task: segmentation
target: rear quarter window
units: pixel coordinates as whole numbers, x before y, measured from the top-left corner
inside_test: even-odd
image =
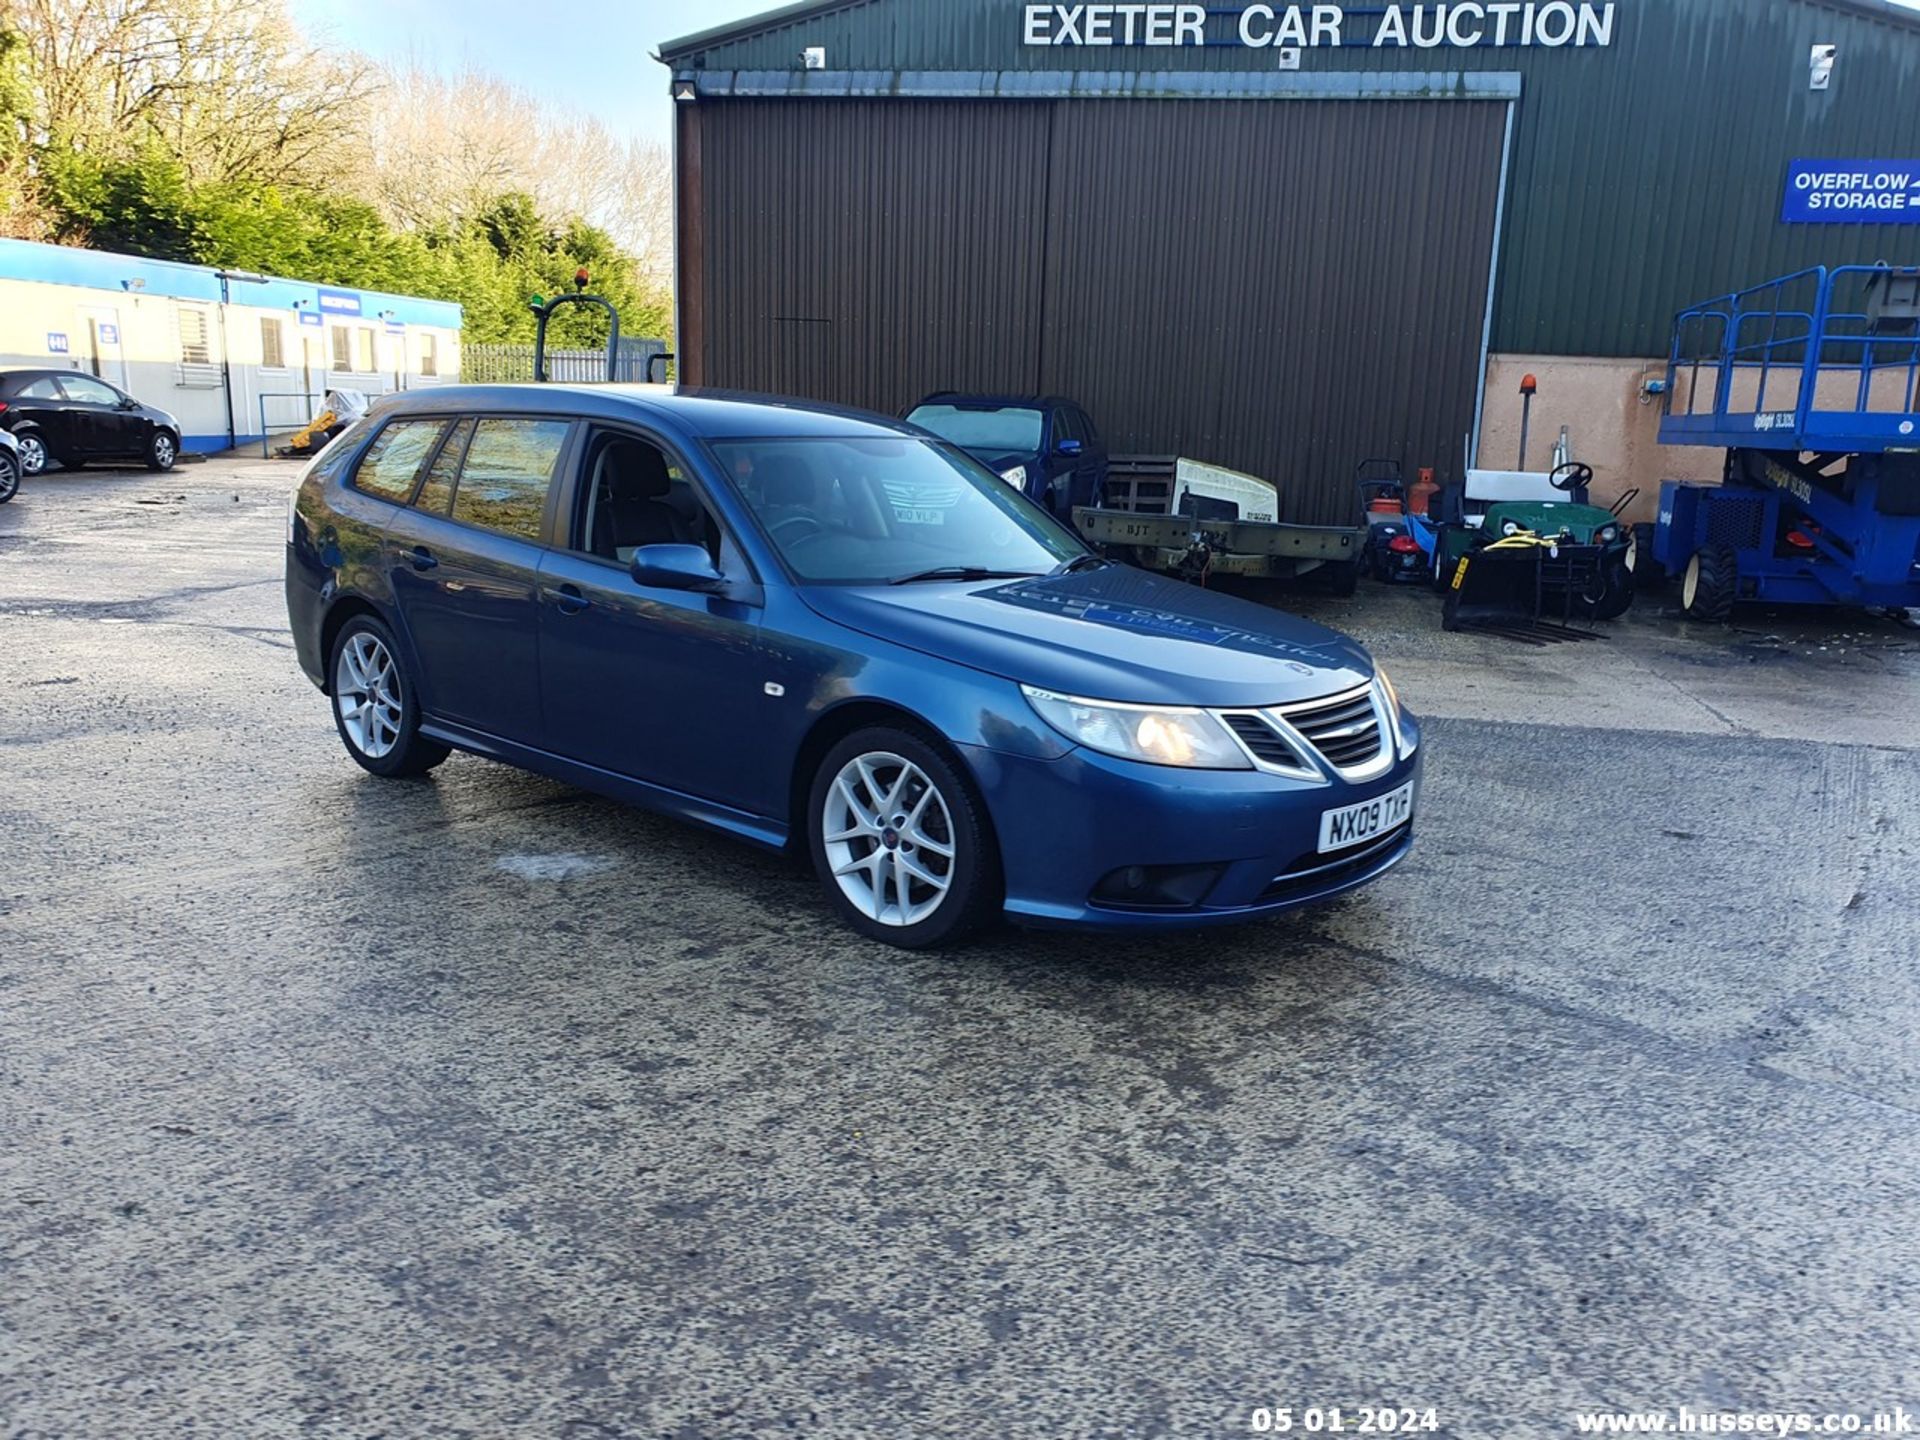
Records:
[[[417,478],[447,423],[443,418],[428,419],[398,419],[387,424],[369,446],[354,475],[354,488],[391,501],[403,502],[410,496]]]

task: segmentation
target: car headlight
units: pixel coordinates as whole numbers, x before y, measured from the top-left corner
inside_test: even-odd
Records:
[[[1596,533],[1596,542],[1602,545],[1609,545],[1615,542],[1619,537],[1620,532],[1618,527],[1614,525],[1607,525],[1600,528]]]
[[[1385,670],[1375,665],[1375,680],[1388,716],[1397,755],[1403,758],[1412,753],[1412,747],[1408,744],[1402,724],[1402,707],[1393,683]]]
[[[1518,533],[1521,527],[1515,521],[1508,521],[1503,524],[1501,533],[1505,537],[1510,537]]]
[[[999,473],[1000,477],[1015,488],[1024,491],[1028,481],[1028,473],[1025,465],[1017,465]]]
[[[1219,721],[1204,711],[1182,707],[1156,707],[1094,701],[1023,686],[1022,691],[1038,715],[1054,729],[1075,742],[1102,753],[1151,764],[1204,769],[1249,769],[1253,766]]]

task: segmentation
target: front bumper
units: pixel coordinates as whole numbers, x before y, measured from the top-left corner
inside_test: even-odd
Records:
[[[1315,784],[1258,771],[1199,771],[1139,764],[1080,749],[1052,761],[969,748],[966,756],[981,784],[999,838],[1005,881],[1005,914],[1018,925],[1113,930],[1175,930],[1246,921],[1321,902],[1375,880],[1409,854],[1417,822],[1423,753],[1420,749],[1364,783]],[[1175,867],[1217,865],[1220,871],[1197,904],[1183,909],[1121,908],[1092,899],[1102,880],[1125,867]],[[1348,851],[1321,857],[1317,850],[1322,812],[1384,795],[1412,781],[1416,784],[1414,818],[1395,831]],[[1409,744],[1418,745],[1418,724],[1406,716],[1402,725]]]

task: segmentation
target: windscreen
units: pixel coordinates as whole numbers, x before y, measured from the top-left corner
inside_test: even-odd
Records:
[[[1042,575],[1088,551],[1078,537],[982,466],[950,447],[904,437],[897,439],[767,439],[714,442],[712,449],[790,568],[808,582],[857,584],[896,581],[948,568],[1011,575]]]
[[[1013,453],[1033,452],[1039,450],[1044,418],[1040,410],[1022,407],[976,407],[947,404],[929,404],[915,408],[908,420],[968,450]]]

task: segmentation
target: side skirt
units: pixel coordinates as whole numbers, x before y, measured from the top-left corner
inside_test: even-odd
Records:
[[[649,810],[717,830],[769,850],[785,850],[789,837],[789,827],[774,820],[582,763],[432,717],[422,717],[420,731],[429,738],[479,756],[518,767]]]

